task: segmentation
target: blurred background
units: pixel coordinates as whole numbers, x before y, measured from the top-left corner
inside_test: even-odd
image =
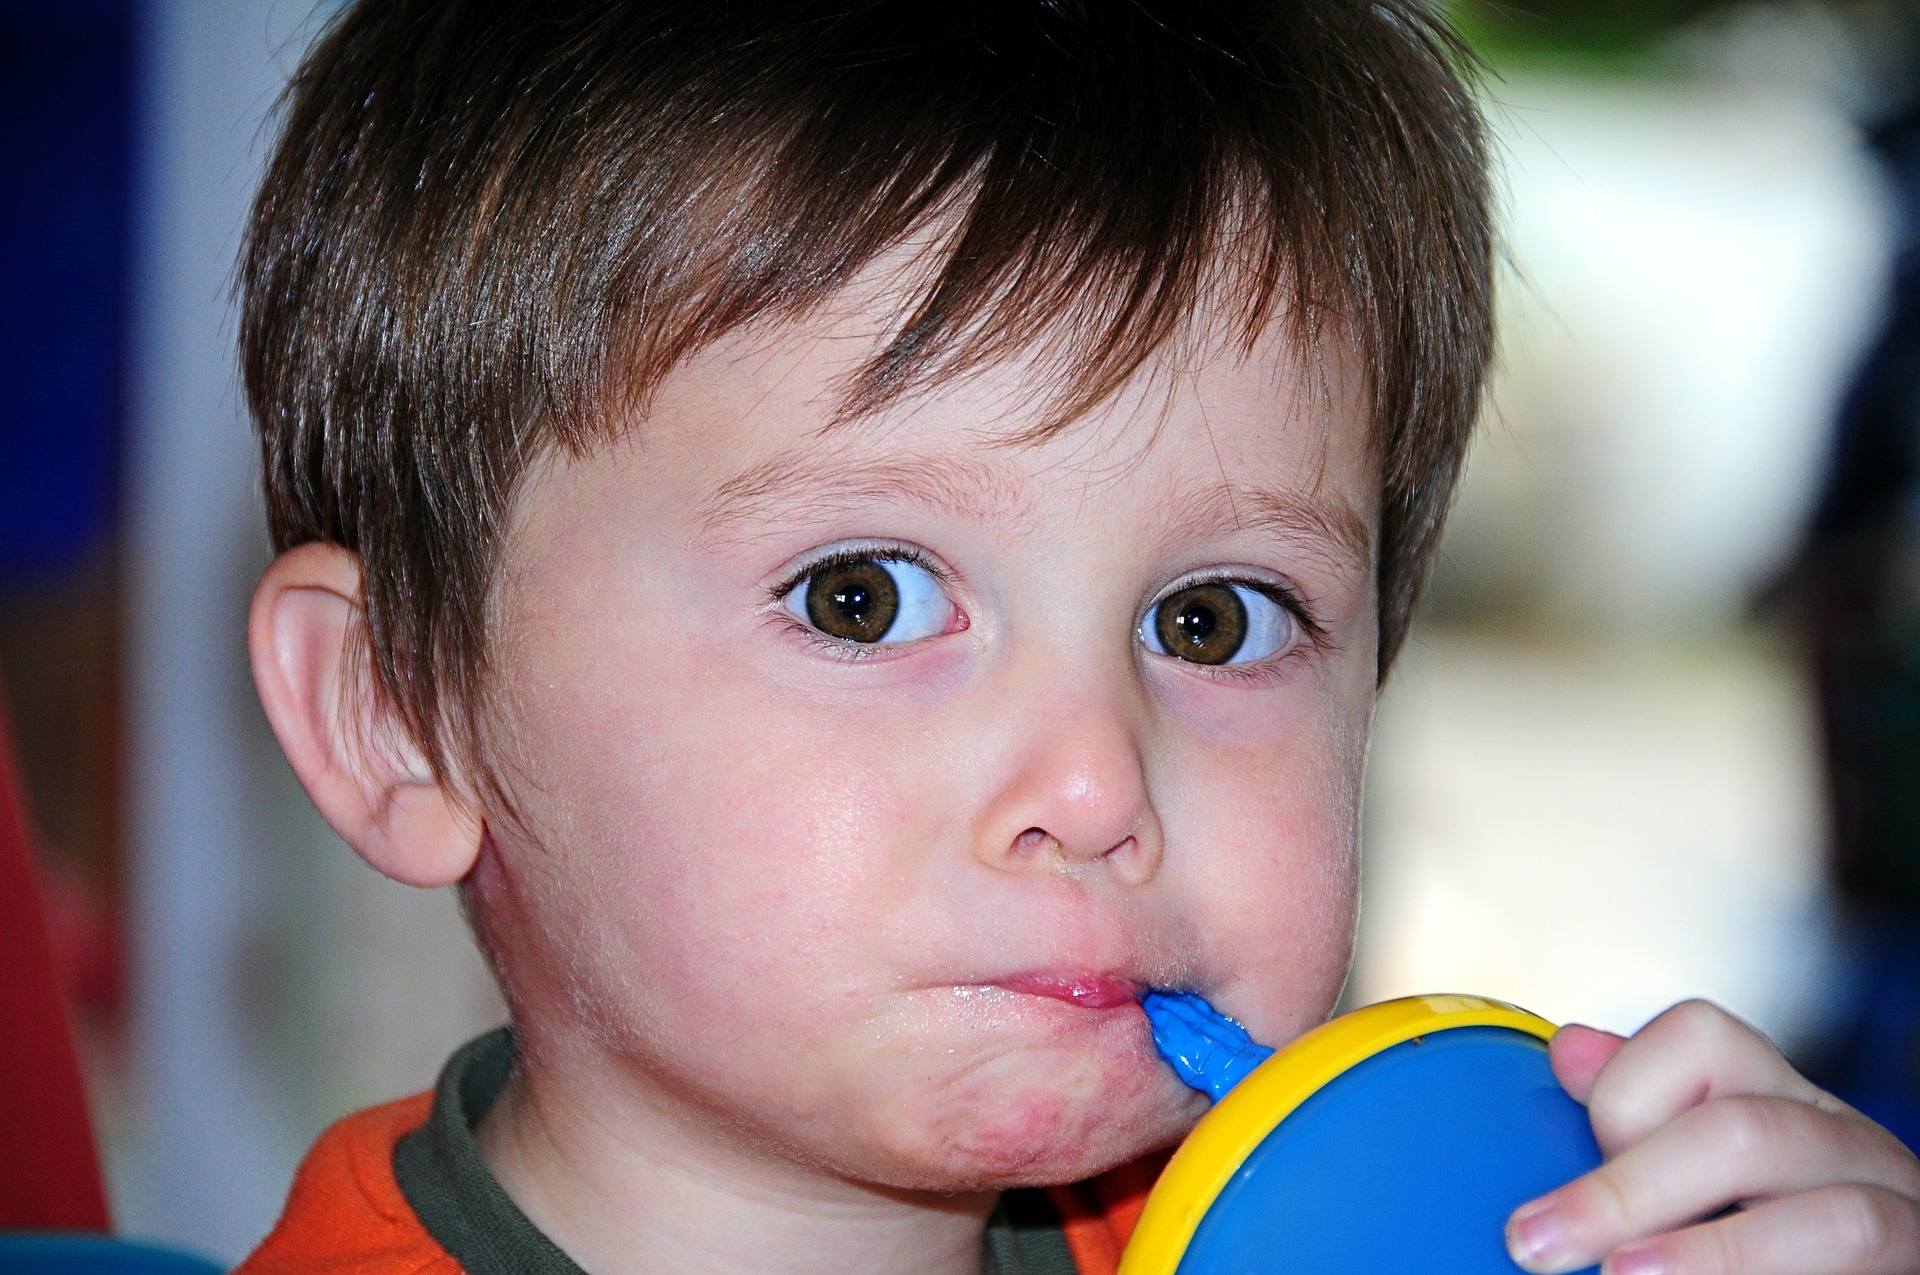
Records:
[[[1708,0],[1531,0],[1456,11],[1488,63],[1506,229],[1500,368],[1426,612],[1382,702],[1370,780],[1364,932],[1349,1001],[1435,990],[1472,990],[1625,1032],[1682,996],[1709,995],[1771,1032],[1816,1077],[1920,1144],[1920,256],[1920,11],[1889,3],[1718,4]],[[56,958],[83,1043],[118,1228],[237,1260],[273,1220],[298,1157],[323,1124],[349,1109],[426,1087],[452,1047],[503,1015],[449,897],[392,886],[359,864],[318,821],[283,764],[254,702],[244,660],[244,604],[267,554],[250,438],[235,396],[231,263],[277,90],[328,10],[300,0],[0,0],[0,685],[33,821]]]

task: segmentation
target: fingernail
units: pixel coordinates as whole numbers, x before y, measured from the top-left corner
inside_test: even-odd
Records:
[[[1665,1275],[1668,1268],[1663,1256],[1655,1250],[1635,1250],[1617,1251],[1608,1258],[1602,1268],[1603,1275]]]
[[[1507,1233],[1508,1248],[1514,1261],[1532,1271],[1543,1272],[1561,1269],[1570,1248],[1568,1228],[1564,1215],[1550,1203],[1539,1203],[1522,1207],[1510,1220]]]

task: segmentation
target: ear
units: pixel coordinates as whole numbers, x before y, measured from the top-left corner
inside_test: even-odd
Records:
[[[365,628],[359,558],[337,545],[311,542],[285,552],[268,568],[255,593],[249,615],[249,649],[255,684],[267,718],[298,779],[328,824],[379,872],[407,884],[432,888],[464,879],[476,860],[481,840],[481,821],[443,787],[363,661]]]

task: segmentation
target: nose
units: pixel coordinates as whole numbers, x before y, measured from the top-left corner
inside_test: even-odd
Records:
[[[1120,884],[1141,886],[1156,875],[1163,855],[1163,833],[1149,793],[1139,731],[1124,706],[1090,698],[1042,697],[1029,720],[1005,723],[1015,734],[1003,779],[984,809],[977,829],[976,855],[989,866],[1006,872],[1106,870]]]

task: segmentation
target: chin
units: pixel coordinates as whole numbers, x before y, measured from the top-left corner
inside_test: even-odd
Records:
[[[1083,1180],[1178,1142],[1208,1108],[1204,1097],[1182,1086],[1164,1067],[1128,1066],[1121,1060],[1082,1060],[1047,1071],[1009,1078],[994,1067],[927,1099],[917,1110],[895,1111],[905,1117],[895,1149],[904,1177],[891,1185],[920,1190],[963,1192],[1061,1184]]]

